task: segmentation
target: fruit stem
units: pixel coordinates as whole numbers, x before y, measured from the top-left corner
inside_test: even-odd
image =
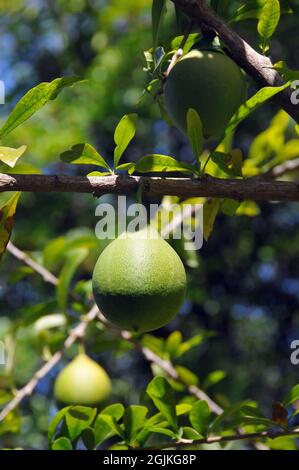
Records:
[[[183,35],[183,37],[178,49],[172,57],[172,58],[168,67],[165,73],[165,78],[167,78],[170,72],[176,63],[183,54],[183,49],[185,45],[192,30],[193,24],[194,26],[194,22],[192,19],[188,24]]]
[[[78,354],[85,354],[86,352],[85,345],[81,339],[79,340],[78,341]]]

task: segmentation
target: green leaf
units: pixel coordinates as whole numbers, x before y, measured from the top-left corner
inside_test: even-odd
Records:
[[[165,428],[163,428],[158,426],[155,426],[147,428],[147,432],[148,431],[151,433],[153,433],[165,435],[173,439],[176,439],[176,432],[175,434],[172,430]]]
[[[129,449],[127,445],[120,443],[116,443],[118,444],[115,444],[109,447],[109,450],[115,451],[116,449],[116,451],[127,450]]]
[[[79,248],[71,250],[67,254],[67,258],[65,263],[60,273],[57,287],[56,291],[57,295],[57,300],[60,307],[63,312],[66,312],[67,308],[67,302],[69,287],[74,274],[78,267],[87,256],[90,251],[86,248]]]
[[[110,416],[115,423],[121,419],[124,413],[124,406],[121,404],[114,404],[104,408],[101,412],[97,417],[94,424],[93,428],[95,443],[95,447],[99,445],[104,441],[114,435],[118,433],[118,427],[116,433],[114,429],[113,431],[114,425],[111,428],[111,422],[108,423],[100,417],[104,416]]]
[[[216,151],[211,154],[211,162],[218,166],[221,171],[221,173],[218,172],[217,176],[224,178],[231,178],[242,177],[242,170],[243,158],[242,153],[239,149],[235,149],[227,153]]]
[[[256,407],[258,406],[246,405],[242,407],[242,414],[247,417],[262,418],[264,417],[262,413],[259,408]]]
[[[227,408],[223,411],[223,413],[216,417],[210,428],[210,433],[214,432],[219,429],[224,422],[229,419],[232,420],[235,416],[239,415],[244,407],[244,406],[248,406],[248,401],[245,402],[237,403]]]
[[[204,438],[204,436],[200,434],[194,429],[190,427],[186,426],[184,426],[183,429],[183,438],[185,439],[198,440]]]
[[[182,333],[179,331],[173,331],[168,337],[165,342],[165,351],[169,354],[170,358],[175,357],[178,349],[180,345],[182,342]]]
[[[262,9],[264,5],[267,0],[251,0],[253,1],[248,1],[236,10],[236,11],[231,20],[231,22],[236,22],[249,19],[258,19],[260,16]]]
[[[117,166],[116,169],[117,170],[124,171],[128,171],[128,174],[131,175],[135,170],[135,163],[131,162],[129,162]]]
[[[215,385],[221,381],[227,376],[226,372],[225,372],[221,370],[217,370],[212,372],[205,378],[203,386],[204,389],[208,388],[214,385]]]
[[[234,216],[240,204],[240,202],[236,200],[230,199],[224,199],[221,204],[221,209],[222,213],[228,216]]]
[[[152,400],[158,410],[159,410],[169,423],[175,432],[179,431],[178,430],[178,422],[176,413],[174,393],[168,381],[164,377],[156,376],[148,385],[146,391],[149,396]]]
[[[153,45],[153,49],[155,50],[158,40],[160,28],[164,12],[165,12],[165,0],[153,0],[152,5],[152,27]]]
[[[221,200],[217,199],[210,199],[204,204],[203,211],[203,232],[205,241],[209,241],[208,240],[213,230],[215,220],[220,208],[221,202]]]
[[[166,429],[169,425],[168,421],[164,421],[166,420],[160,412],[152,416],[145,421],[144,426],[139,432],[136,439],[140,446],[144,446],[145,443],[150,436],[150,434],[151,434],[149,429],[152,427],[166,427]]]
[[[200,333],[194,336],[188,340],[179,345],[176,357],[180,357],[191,349],[203,343],[203,342],[206,338],[211,336],[211,332],[206,332],[204,333]]]
[[[126,436],[126,440],[129,444],[133,444],[139,431],[144,425],[148,411],[147,407],[135,405],[132,405],[127,407],[125,411],[123,420],[125,429]]]
[[[193,428],[200,434],[206,436],[211,417],[211,413],[207,402],[203,400],[198,400],[200,401],[195,402],[190,412],[189,419],[190,417],[190,422]]]
[[[63,162],[74,164],[97,165],[108,170],[111,171],[109,166],[105,160],[96,150],[93,146],[87,143],[82,143],[74,145],[70,150],[68,150],[62,153],[60,157]]]
[[[286,80],[291,81],[299,80],[299,71],[297,70],[291,70],[284,61],[280,61],[276,63],[275,63],[273,67],[275,70],[279,72],[282,77]]]
[[[136,132],[137,114],[127,114],[122,117],[115,130],[114,139],[116,146],[114,150],[114,170],[117,166],[121,157],[128,146],[130,142],[133,138]]]
[[[0,209],[0,259],[4,252],[8,243],[10,239],[14,221],[14,218],[19,198],[21,193],[17,191]]]
[[[95,448],[96,444],[95,440],[95,436],[94,432],[92,428],[88,427],[89,428],[84,429],[81,435],[81,438],[85,446],[88,450],[92,450]]]
[[[1,147],[0,145],[0,161],[1,161],[12,168],[13,168],[18,160],[23,154],[26,150],[26,145],[24,145],[16,149],[8,147]]]
[[[201,35],[198,33],[193,33],[189,34],[187,39],[182,35],[177,36],[171,40],[171,48],[174,52],[174,50],[178,50],[181,46],[184,40],[186,39],[182,48],[184,53],[186,53],[190,50],[193,45],[201,39]]]
[[[2,138],[8,134],[14,129],[28,119],[50,100],[54,100],[63,89],[72,85],[81,79],[78,77],[66,77],[62,78],[58,78],[50,82],[45,82],[41,83],[27,92],[20,100],[10,114],[0,131],[0,138]]]
[[[65,415],[65,421],[69,436],[72,442],[73,442],[80,436],[83,431],[91,425],[97,413],[97,410],[83,406],[76,406],[68,409]]]
[[[259,207],[255,201],[243,201],[239,206],[236,211],[236,215],[239,216],[246,215],[244,216],[253,217],[258,216],[260,213],[261,212]]]
[[[151,172],[178,172],[189,175],[198,174],[195,168],[191,165],[181,162],[177,161],[175,158],[168,156],[157,154],[153,154],[151,155],[147,155],[141,158],[137,163],[135,169],[136,172],[144,173]]]
[[[195,158],[198,163],[203,150],[203,134],[202,123],[200,117],[195,109],[189,108],[187,114],[187,132],[189,141],[192,147],[193,153]]]
[[[236,22],[244,20],[253,19],[259,19],[261,15],[262,10],[267,0],[252,0],[247,2],[240,7],[236,11],[230,21],[231,22]],[[290,4],[289,0],[280,0],[281,8],[281,13],[286,14],[291,13]]]
[[[21,418],[14,413],[15,412],[10,412],[6,419],[0,423],[0,436],[4,436],[9,433],[20,433],[22,428],[22,423]]]
[[[273,35],[279,23],[281,11],[280,13],[280,4],[279,0],[267,0],[265,4],[262,9],[261,15],[259,19],[258,26],[258,32],[260,36],[261,40],[261,49],[266,52],[267,49],[267,44],[269,40]]]
[[[120,436],[123,439],[125,439],[125,435],[122,429],[115,418],[113,416],[104,414],[100,414],[97,419],[97,421],[98,423],[103,422],[108,425],[108,426],[113,434],[116,435]]]
[[[95,171],[91,172],[86,175],[88,177],[101,177],[111,175],[113,173],[111,169],[109,172],[105,172]]]
[[[250,417],[244,416],[246,417],[241,417],[239,422],[240,422],[241,425],[250,425],[261,426],[259,425],[266,426],[267,428],[271,428],[277,426],[277,423],[276,423],[270,419],[265,418],[261,417]]]
[[[296,442],[297,438],[298,437],[295,436],[291,437],[286,437],[270,438],[265,441],[264,444],[272,450],[286,451],[291,450],[298,450],[298,449]]]
[[[70,440],[65,437],[60,437],[54,441],[52,445],[52,450],[73,450]]]
[[[180,416],[189,413],[192,407],[192,405],[187,403],[182,403],[177,405],[176,406],[176,412],[177,416]]]
[[[179,377],[184,384],[189,385],[197,385],[199,381],[197,375],[187,368],[182,366],[176,366],[176,370],[178,373]]]
[[[241,105],[237,112],[233,116],[230,121],[226,129],[225,134],[227,135],[235,130],[236,127],[244,120],[254,111],[256,110],[263,104],[271,98],[290,86],[290,83],[287,83],[279,87],[265,87],[259,90],[254,96],[247,100],[245,104]]]
[[[111,416],[117,421],[118,421],[123,417],[125,410],[124,406],[122,404],[118,403],[107,406],[103,409],[100,414],[103,414]]]
[[[64,417],[67,412],[71,407],[69,406],[62,409],[55,415],[50,424],[48,430],[48,437],[49,447],[51,447],[51,444],[54,437],[56,433],[57,429],[58,426]]]
[[[283,401],[283,405],[286,407],[290,405],[296,401],[299,400],[299,384],[295,386],[291,389],[291,390],[286,396]]]

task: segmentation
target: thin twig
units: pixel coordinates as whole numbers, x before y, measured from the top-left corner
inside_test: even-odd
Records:
[[[35,261],[29,256],[25,253],[19,249],[11,242],[9,242],[6,248],[14,257],[23,262],[28,266],[34,270],[36,272],[41,275],[41,276],[44,280],[45,281],[54,285],[55,287],[58,283],[58,279],[50,272],[44,267],[40,264]]]
[[[299,201],[299,182],[294,182],[261,180],[256,178],[240,179],[221,179],[206,175],[198,179],[192,178],[174,178],[119,175],[100,177],[51,175],[5,174],[0,174],[0,192],[9,191],[42,192],[65,192],[90,193],[96,196],[110,193],[119,194],[135,194],[139,187],[142,186],[144,195],[159,197],[166,195],[175,195],[183,198],[196,197],[203,197],[226,198],[241,200],[272,201]]]
[[[292,436],[296,437],[299,436],[299,428],[291,430],[272,431],[274,430],[256,432],[252,433],[237,434],[221,436],[213,436],[206,438],[195,440],[190,440],[184,439],[174,443],[170,442],[166,442],[157,446],[153,447],[144,448],[143,450],[159,450],[175,448],[182,448],[188,446],[207,444],[212,444],[245,440],[263,439],[265,438],[274,439],[280,437]]]
[[[183,54],[183,49],[188,39],[188,38],[193,26],[193,21],[191,20],[188,25],[188,26],[185,31],[181,42],[178,49],[173,56],[165,73],[165,78],[167,78],[170,72],[176,63]]]

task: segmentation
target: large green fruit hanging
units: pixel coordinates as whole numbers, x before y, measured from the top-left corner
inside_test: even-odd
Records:
[[[109,397],[111,389],[111,383],[109,377],[106,372],[101,366],[84,354],[79,354],[60,372],[55,382],[54,389],[54,395],[57,401],[62,404],[69,405],[97,406]]]
[[[129,234],[126,239],[118,238],[112,242],[101,254],[96,264],[93,275],[93,289],[95,300],[100,310],[109,321],[123,329],[141,332],[150,331],[161,327],[168,323],[179,310],[185,296],[186,284],[186,276],[184,267],[178,255],[168,243],[159,236],[155,237],[149,234],[149,230],[145,230]]]
[[[236,63],[220,50],[211,48],[206,50],[193,49],[177,62],[167,78],[164,91],[166,108],[174,123],[185,134],[187,129],[186,116],[189,108],[194,108],[198,113],[202,121],[204,137],[209,138],[220,138],[223,134],[229,120],[246,98],[246,82],[241,70]]]

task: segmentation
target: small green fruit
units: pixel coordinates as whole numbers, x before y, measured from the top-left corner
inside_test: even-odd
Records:
[[[106,400],[110,394],[111,388],[111,382],[106,372],[101,366],[84,354],[79,354],[60,372],[55,382],[54,389],[54,395],[57,401],[63,404],[68,405],[98,406],[102,402]]]
[[[236,63],[220,50],[213,49],[203,50],[193,49],[177,62],[167,78],[164,91],[166,108],[174,123],[182,132],[186,133],[187,129],[186,117],[188,109],[192,108],[196,110],[202,121],[204,137],[209,138],[218,138],[222,136],[229,120],[246,98],[246,82],[241,70]]]
[[[95,300],[100,310],[109,321],[123,329],[140,332],[150,331],[161,327],[168,323],[179,310],[185,296],[186,284],[186,276],[183,264],[179,257],[172,247],[156,233],[146,229],[138,232],[128,233],[126,238],[117,238],[102,252],[96,264],[93,275],[93,289]]]

